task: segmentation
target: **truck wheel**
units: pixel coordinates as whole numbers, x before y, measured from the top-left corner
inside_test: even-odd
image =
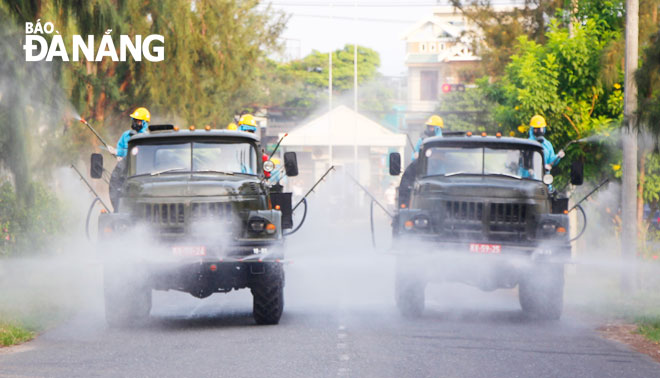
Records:
[[[278,324],[282,314],[284,305],[283,286],[284,288],[284,274],[280,265],[272,271],[266,274],[268,275],[251,286],[251,290],[253,297],[253,316],[257,324],[262,325],[273,325]]]
[[[397,306],[400,312],[404,317],[413,318],[421,316],[424,310],[425,304],[425,283],[409,278],[397,277],[395,284],[395,297]]]
[[[524,313],[538,319],[552,320],[556,320],[560,319],[563,308],[564,276],[564,266],[556,264],[549,264],[541,266],[537,266],[524,277],[519,284],[519,300]]]
[[[106,321],[110,327],[117,328],[133,326],[138,325],[146,320],[150,313],[152,305],[152,289],[140,281],[133,279],[126,279],[126,276],[121,274],[114,275],[106,269],[104,276],[104,293]]]

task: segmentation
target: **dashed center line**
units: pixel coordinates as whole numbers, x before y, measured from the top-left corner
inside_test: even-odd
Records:
[[[338,325],[338,331],[337,335],[338,341],[336,346],[339,351],[338,358],[339,363],[339,367],[337,371],[337,376],[350,376],[350,370],[347,366],[347,364],[350,360],[350,355],[348,352],[349,347],[348,338],[349,335],[347,331],[346,326],[342,325]]]

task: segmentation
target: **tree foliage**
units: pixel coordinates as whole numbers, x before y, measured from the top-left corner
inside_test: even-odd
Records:
[[[587,20],[583,25],[575,25],[572,37],[566,29],[556,22],[550,23],[545,45],[529,40],[525,35],[519,38],[515,52],[502,77],[492,82],[480,80],[480,88],[488,99],[497,104],[492,110],[495,121],[504,132],[517,131],[526,138],[529,121],[534,114],[542,114],[549,124],[548,136],[557,149],[570,141],[595,135],[609,136],[617,128],[622,117],[622,91],[620,85],[607,86],[601,79],[601,59],[603,52],[611,42],[616,40],[616,33],[592,18]],[[587,175],[591,177],[611,174],[607,159],[615,156],[606,152],[606,146],[599,143],[583,143],[575,145],[567,153],[567,157],[559,167],[565,169],[568,162],[580,159],[585,161]],[[559,184],[566,183],[566,173],[559,176]]]
[[[510,60],[515,44],[519,37],[525,36],[530,40],[540,43],[544,43],[548,18],[555,15],[557,9],[564,5],[565,0],[525,0],[520,6],[504,11],[495,8],[490,0],[450,0],[451,4],[465,15],[468,20],[478,27],[471,35],[476,42],[478,51],[483,60],[484,69],[487,74],[497,76],[503,74],[503,69]]]
[[[0,146],[0,174],[12,184],[11,210],[0,214],[0,221],[18,238],[38,229],[18,220],[37,217],[30,209],[47,209],[38,203],[48,195],[44,186],[35,183],[36,178],[47,179],[56,166],[70,163],[99,144],[93,135],[76,121],[78,114],[84,116],[112,144],[130,124],[127,115],[137,106],[145,106],[152,111],[152,122],[171,122],[188,124],[225,126],[233,115],[261,100],[270,83],[264,71],[269,69],[267,55],[279,48],[277,41],[286,21],[286,16],[260,4],[259,0],[199,0],[191,1],[169,0],[155,1],[77,0],[21,1],[1,0],[0,5]],[[35,23],[38,18],[42,24],[51,21],[62,38],[71,57],[73,35],[93,35],[97,52],[102,36],[108,31],[118,48],[119,35],[127,35],[134,40],[136,35],[164,35],[165,60],[161,62],[138,61],[114,62],[107,58],[100,62],[82,60],[78,62],[26,62],[23,48],[26,22]],[[47,213],[56,222],[57,213]]]
[[[492,134],[500,129],[494,119],[493,114],[489,109],[496,105],[486,97],[480,88],[468,88],[463,92],[450,92],[442,95],[442,97],[435,112],[443,118],[446,130],[457,131],[468,131],[477,132],[485,131]],[[487,83],[488,78],[482,78],[476,81],[483,86]]]
[[[277,65],[274,83],[270,88],[271,92],[284,94],[279,104],[275,104],[285,109],[290,117],[303,118],[310,115],[313,111],[327,102],[329,69],[328,64],[329,58],[328,53],[314,51],[302,59]],[[359,105],[359,110],[369,113],[381,114],[389,110],[389,104],[394,92],[384,84],[378,70],[380,63],[380,55],[375,51],[366,47],[358,46],[358,84],[360,88]],[[333,74],[333,103],[352,103],[352,93],[354,82],[354,45],[346,45],[342,48],[332,52]],[[280,88],[288,85],[284,91]]]

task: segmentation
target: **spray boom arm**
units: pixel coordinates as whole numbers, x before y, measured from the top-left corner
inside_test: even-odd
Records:
[[[99,195],[90,184],[84,177],[80,171],[79,171],[75,165],[71,164],[71,168],[77,173],[80,178],[86,185],[91,192],[95,197],[108,212],[110,212],[109,208],[100,197]]]
[[[331,171],[335,169],[332,165],[322,176],[309,190],[297,204],[293,207],[292,211],[295,211],[301,203],[303,203],[305,200],[314,190],[325,178]]]
[[[288,133],[285,133],[279,140],[273,151],[271,153],[269,157],[269,160],[273,157],[279,148],[280,145],[284,138],[288,136]]]
[[[106,148],[106,149],[110,150],[108,144],[92,126],[82,117],[80,118],[80,122],[87,126],[94,134],[97,138]]]

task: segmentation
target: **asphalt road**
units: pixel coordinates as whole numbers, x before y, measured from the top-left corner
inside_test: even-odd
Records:
[[[580,319],[569,311],[560,322],[544,322],[526,319],[521,313],[515,291],[482,292],[462,285],[433,285],[427,289],[427,310],[421,319],[407,320],[398,315],[393,298],[393,260],[369,250],[368,226],[356,221],[336,225],[317,223],[304,233],[291,238],[289,245],[293,263],[288,265],[285,312],[278,326],[256,326],[251,315],[251,296],[247,290],[225,294],[217,294],[203,300],[179,293],[157,293],[151,318],[145,327],[125,330],[108,329],[104,321],[99,274],[93,273],[87,285],[89,296],[71,319],[19,348],[0,350],[0,377],[11,377],[370,377],[660,377],[660,365],[623,345],[602,339],[594,330],[597,324]],[[338,233],[337,226],[349,231]]]

